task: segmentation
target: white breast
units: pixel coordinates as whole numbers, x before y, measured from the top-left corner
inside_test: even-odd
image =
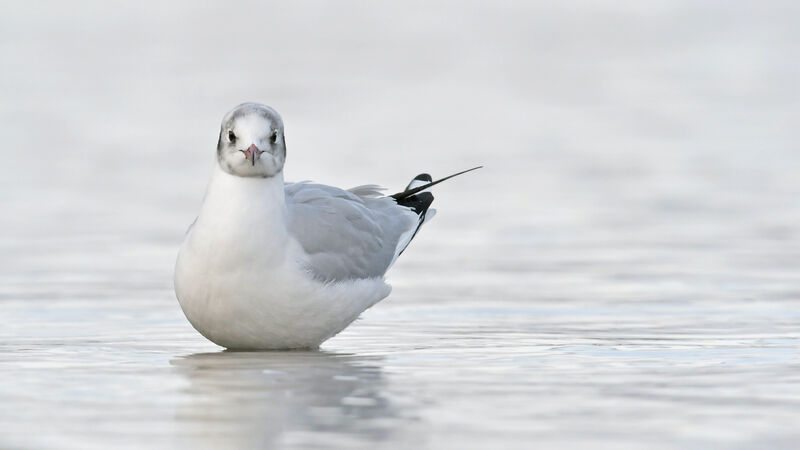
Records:
[[[179,253],[175,273],[175,290],[182,309],[192,325],[205,337],[221,346],[234,349],[263,349],[315,347],[343,329],[367,308],[388,295],[391,288],[380,278],[365,279],[334,283],[323,283],[312,278],[303,268],[304,252],[287,231],[286,209],[282,176],[263,179],[236,177],[216,168],[211,181],[198,219],[188,233]]]

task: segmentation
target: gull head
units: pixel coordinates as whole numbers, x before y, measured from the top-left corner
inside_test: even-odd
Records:
[[[218,163],[223,170],[233,175],[244,177],[256,177],[265,178],[274,176],[281,172],[284,165],[286,154],[283,123],[279,114],[269,106],[255,103],[242,103],[226,114],[222,120],[217,150]]]

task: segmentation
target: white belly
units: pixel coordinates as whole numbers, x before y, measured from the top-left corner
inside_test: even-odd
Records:
[[[354,280],[326,284],[313,279],[292,261],[269,262],[264,260],[245,258],[234,260],[219,252],[205,252],[192,247],[188,241],[179,253],[175,275],[175,289],[180,305],[191,324],[204,336],[218,345],[233,349],[269,349],[314,348],[343,329],[358,317],[360,313],[388,295],[391,288],[381,279]]]
[[[233,349],[279,349],[316,347],[346,327],[362,312],[389,294],[391,288],[380,278],[323,283],[315,279],[302,268],[306,256],[299,244],[287,232],[283,181],[280,176],[269,179],[253,179],[236,177],[224,173],[217,167],[206,195],[200,215],[185,239],[178,256],[174,281],[177,298],[190,323],[204,336],[218,345]]]

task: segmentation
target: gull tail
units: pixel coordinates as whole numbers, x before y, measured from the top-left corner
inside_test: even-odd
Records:
[[[418,215],[419,219],[417,225],[411,233],[407,234],[406,238],[401,240],[395,259],[403,252],[419,230],[423,223],[432,218],[436,214],[436,209],[429,209],[434,199],[433,195],[427,189],[441,182],[454,177],[484,167],[478,166],[473,168],[433,181],[431,175],[424,173],[416,176],[403,191],[389,196],[396,200],[398,205],[404,206],[410,208]]]

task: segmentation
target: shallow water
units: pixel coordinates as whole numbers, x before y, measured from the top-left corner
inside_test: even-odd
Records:
[[[786,4],[649,2],[646,6],[590,2],[555,5],[427,3],[412,9],[393,4],[161,6],[138,10],[127,4],[0,6],[0,97],[3,162],[0,175],[0,448],[250,448],[259,446],[455,448],[462,447],[794,448],[800,443],[800,231],[798,117],[798,7]],[[266,101],[281,111],[287,126],[287,177],[347,186],[376,182],[397,189],[422,170],[438,176],[483,163],[487,168],[440,186],[435,204],[439,212],[389,274],[393,294],[316,352],[226,353],[197,334],[182,316],[171,287],[172,265],[184,232],[199,208],[223,112],[244,100]]]

